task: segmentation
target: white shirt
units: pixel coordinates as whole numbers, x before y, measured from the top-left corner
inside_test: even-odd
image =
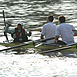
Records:
[[[74,25],[67,24],[65,23],[61,23],[61,24],[57,26],[57,31],[56,36],[62,35],[61,36],[63,41],[67,43],[67,44],[74,43],[73,32],[74,31],[71,31],[76,29],[72,26]]]
[[[51,22],[48,23],[44,25],[43,24],[43,28],[41,34],[42,35],[46,36],[45,37],[45,39],[46,39],[50,38],[55,37],[56,31],[56,25]],[[53,40],[49,40],[45,43],[48,44],[54,43],[54,38]]]

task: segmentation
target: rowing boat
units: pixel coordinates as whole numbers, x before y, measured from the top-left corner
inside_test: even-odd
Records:
[[[40,44],[37,43],[36,42],[34,46],[32,41],[27,43],[25,41],[24,43],[0,43],[0,45],[2,45],[2,46],[10,47],[10,48],[2,49],[2,50],[0,50],[0,51],[9,50],[9,49],[17,49],[17,51],[19,50],[20,51],[21,48],[21,51],[24,51],[25,52],[25,51],[29,51],[30,50],[31,51],[31,50],[34,50],[34,52],[40,53],[39,54],[50,53],[50,52],[55,52],[56,51],[56,52],[76,52],[77,51],[77,49],[76,49],[76,43],[71,45],[71,46],[55,45],[55,44],[52,44],[52,45],[44,45],[41,42]],[[18,48],[19,46],[20,48]],[[37,45],[38,44],[38,45]],[[39,45],[39,46],[38,46]]]

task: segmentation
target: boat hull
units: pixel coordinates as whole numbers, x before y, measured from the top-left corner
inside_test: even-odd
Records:
[[[73,52],[77,51],[76,46],[76,44],[75,44],[71,46],[64,46],[58,45],[60,46],[54,45],[45,45],[39,44],[41,45],[36,47],[37,44],[36,43],[34,47],[33,42],[29,43],[29,44],[25,46],[25,43],[0,43],[0,45],[6,46],[7,47],[11,47],[20,45],[20,47],[19,48],[15,48],[16,49],[21,49],[21,51],[25,50],[24,51],[28,50],[33,49],[38,53],[41,54],[45,53],[58,52]],[[24,46],[21,46],[22,45]],[[14,49],[14,48],[13,48],[13,49]]]

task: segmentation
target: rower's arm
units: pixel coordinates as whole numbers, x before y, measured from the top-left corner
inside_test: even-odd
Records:
[[[11,34],[15,32],[15,29],[10,29],[9,27],[11,26],[7,25],[6,24],[5,31],[5,32]]]
[[[73,32],[73,36],[77,36],[77,30],[72,30]]]
[[[44,35],[40,35],[42,36],[39,38],[44,39]]]
[[[55,39],[58,40],[60,36],[55,36]]]
[[[26,28],[25,30],[25,34],[27,34],[27,36],[31,36],[32,32],[31,34],[31,31],[28,32]]]
[[[54,43],[57,43],[59,39],[61,36],[55,36],[55,40]]]

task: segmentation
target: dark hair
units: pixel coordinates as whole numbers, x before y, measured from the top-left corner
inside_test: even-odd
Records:
[[[65,22],[65,17],[64,16],[60,16],[58,17],[60,22],[61,23]]]
[[[52,22],[53,22],[54,17],[52,16],[54,15],[49,15],[48,18],[49,21]]]

